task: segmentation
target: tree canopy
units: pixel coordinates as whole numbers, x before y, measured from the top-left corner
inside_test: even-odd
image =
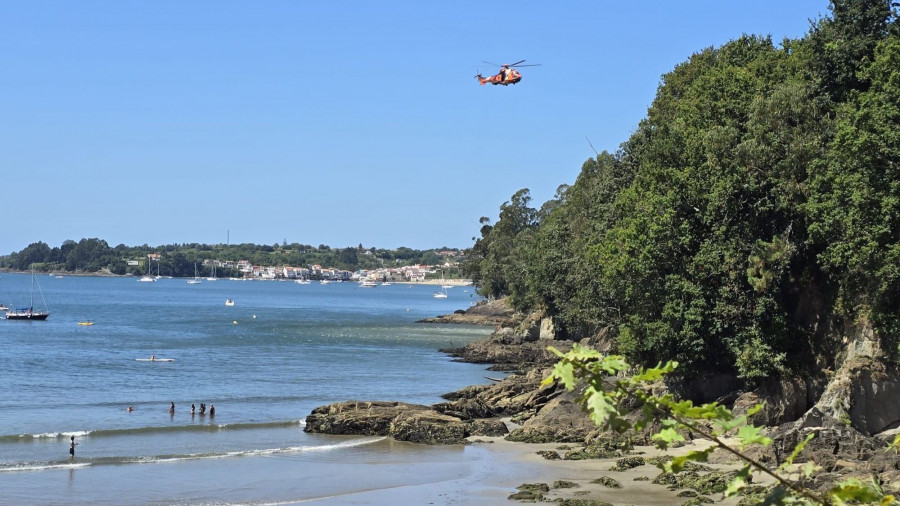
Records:
[[[564,335],[579,337],[607,329],[616,350],[647,366],[671,359],[684,364],[683,370],[727,369],[751,380],[817,363],[816,358],[834,348],[837,329],[864,321],[894,350],[900,339],[900,71],[900,32],[895,11],[888,0],[833,0],[830,15],[815,21],[805,37],[776,44],[768,37],[744,35],[717,48],[702,49],[662,77],[658,92],[644,119],[615,154],[603,153],[585,162],[575,183],[537,210],[529,207],[529,190],[521,190],[501,206],[497,223],[482,219],[484,225],[465,266],[486,297],[509,295],[517,310],[543,309]]]

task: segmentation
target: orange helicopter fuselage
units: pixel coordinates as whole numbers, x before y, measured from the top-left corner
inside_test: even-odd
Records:
[[[515,84],[521,81],[522,77],[521,73],[514,69],[511,68],[507,70],[505,77],[503,73],[499,73],[495,75],[487,77],[486,78],[479,74],[476,76],[480,84],[484,85],[489,83],[493,85],[502,85],[506,86],[511,84]]]

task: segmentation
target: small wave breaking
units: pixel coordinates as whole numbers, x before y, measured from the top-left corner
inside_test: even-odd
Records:
[[[193,424],[189,425],[161,426],[73,431],[52,432],[33,434],[14,434],[0,436],[0,443],[23,442],[29,442],[37,440],[50,440],[67,439],[73,436],[81,438],[85,437],[98,438],[116,436],[179,432],[213,432],[229,430],[247,430],[286,427],[297,426],[302,427],[306,425],[305,420],[286,420],[256,423]]]
[[[367,445],[383,441],[387,437],[376,437],[372,438],[355,439],[332,444],[297,446],[263,449],[257,449],[222,452],[144,456],[105,457],[83,458],[75,462],[58,461],[0,464],[0,472],[42,471],[57,469],[72,469],[84,467],[109,465],[144,464],[161,464],[197,460],[220,459],[243,457],[265,456],[281,454],[291,454],[311,452],[327,452]]]

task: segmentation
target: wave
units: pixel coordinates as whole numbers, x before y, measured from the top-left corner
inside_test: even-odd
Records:
[[[144,456],[137,457],[133,456],[81,458],[74,462],[66,461],[0,463],[0,473],[7,472],[40,471],[59,469],[71,469],[96,466],[113,465],[144,464],[162,464],[197,460],[220,459],[242,457],[267,456],[281,454],[292,454],[310,452],[327,452],[367,445],[383,441],[387,437],[373,437],[352,440],[333,444],[245,450],[240,451]]]
[[[15,472],[36,471],[40,471],[58,469],[73,469],[89,467],[93,464],[86,462],[48,462],[46,463],[28,463],[6,464],[0,464],[0,472]]]
[[[283,420],[270,422],[248,423],[198,424],[167,426],[156,426],[132,428],[106,429],[42,433],[36,434],[13,434],[0,436],[0,443],[23,442],[28,442],[39,440],[67,439],[72,436],[96,438],[127,435],[179,432],[215,432],[227,430],[248,430],[297,426],[302,427],[306,425],[305,420]]]

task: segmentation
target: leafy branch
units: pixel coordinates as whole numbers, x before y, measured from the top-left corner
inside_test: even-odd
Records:
[[[550,348],[560,359],[544,382],[545,386],[559,380],[569,391],[584,384],[580,399],[596,425],[620,433],[630,430],[642,431],[653,421],[659,421],[662,428],[651,436],[657,447],[664,450],[685,440],[679,430],[697,434],[714,444],[705,450],[691,451],[659,466],[666,472],[679,473],[688,461],[705,462],[715,449],[721,449],[735,456],[744,463],[725,491],[726,496],[734,495],[748,484],[752,472],[767,474],[779,484],[766,501],[770,504],[782,503],[788,496],[805,503],[839,505],[852,501],[859,503],[892,504],[894,496],[884,494],[877,482],[874,487],[854,479],[846,479],[824,494],[817,493],[788,478],[795,459],[814,436],[810,434],[796,446],[784,462],[774,470],[748,456],[743,450],[754,445],[770,446],[773,441],[763,434],[763,428],[748,423],[748,418],[761,409],[763,404],[756,405],[745,414],[736,415],[724,406],[714,402],[696,406],[690,400],[678,400],[670,393],[654,394],[652,385],[677,368],[677,362],[670,361],[655,368],[643,369],[631,376],[625,374],[633,368],[622,356],[604,354],[577,344],[566,354]],[[633,423],[624,416],[630,411],[626,406],[626,400],[639,400],[642,406],[642,416]],[[807,464],[799,470],[807,479],[819,468]],[[735,448],[723,439],[724,434],[734,434],[740,447]]]

